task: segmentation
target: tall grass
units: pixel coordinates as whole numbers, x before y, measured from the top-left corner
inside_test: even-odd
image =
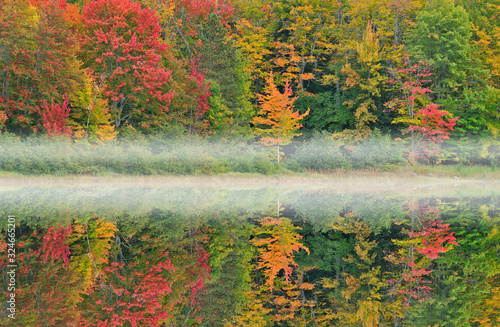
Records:
[[[294,152],[288,146],[284,160],[278,164],[267,148],[259,144],[245,141],[214,141],[206,140],[157,138],[138,140],[132,142],[116,141],[103,144],[92,144],[86,141],[75,142],[69,139],[62,139],[42,137],[23,139],[7,134],[0,134],[0,171],[18,173],[26,175],[97,175],[117,174],[138,175],[208,175],[230,173],[252,173],[268,175],[287,172],[350,170],[372,169],[387,171],[406,166],[405,154],[407,150],[403,143],[393,141],[387,136],[376,136],[369,139],[364,143],[351,146],[344,146],[324,135],[317,135],[310,140],[297,142],[293,146]],[[484,160],[442,160],[447,163],[460,163],[457,167],[471,166],[478,162],[484,166],[496,169],[500,156],[498,146],[488,145],[475,146]],[[444,152],[440,157],[445,158],[456,156],[457,145],[442,146]],[[447,149],[454,150],[447,153]]]

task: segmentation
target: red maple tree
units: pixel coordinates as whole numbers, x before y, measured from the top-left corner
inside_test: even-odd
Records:
[[[167,52],[168,48],[166,44],[160,42],[161,27],[156,14],[148,8],[141,8],[140,3],[129,0],[98,0],[87,3],[83,10],[82,19],[85,31],[82,41],[84,55],[88,56],[88,68],[95,79],[105,81],[104,93],[110,100],[111,111],[117,128],[125,122],[132,124],[142,121],[142,116],[149,114],[160,116],[168,110],[167,106],[171,99],[172,94],[162,92],[163,85],[169,81],[171,72],[164,69],[160,59]]]
[[[30,2],[29,0],[7,0],[0,2],[0,42],[2,46],[0,50],[0,78],[2,82],[0,109],[8,118],[7,122],[8,128],[14,128],[21,133],[36,132],[43,129],[42,108],[45,102],[62,102],[65,96],[75,91],[82,75],[76,55],[78,48],[77,41],[68,28],[63,16],[65,2],[52,0]]]
[[[42,106],[43,110],[42,112],[43,122],[43,126],[47,132],[48,136],[64,135],[71,136],[71,130],[69,126],[66,126],[65,121],[68,117],[70,110],[68,103],[68,97],[66,97],[62,105],[56,104],[51,104],[50,106],[45,102]]]
[[[396,110],[400,113],[400,117],[396,118],[392,123],[403,123],[409,125],[407,131],[411,133],[411,139],[410,160],[413,161],[418,157],[417,153],[422,152],[424,157],[435,151],[423,148],[426,143],[438,143],[449,138],[450,133],[456,124],[458,117],[452,118],[447,118],[452,115],[444,110],[440,110],[436,104],[430,102],[429,94],[433,92],[425,85],[430,82],[433,75],[432,70],[428,64],[421,61],[412,63],[410,58],[404,58],[401,67],[394,69],[389,69],[390,76],[389,83],[400,87],[401,97],[397,97],[393,99],[385,104],[390,110]]]

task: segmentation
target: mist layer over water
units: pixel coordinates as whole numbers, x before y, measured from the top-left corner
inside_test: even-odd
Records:
[[[0,214],[17,214],[21,217],[33,217],[53,219],[64,216],[75,216],[82,217],[94,214],[117,218],[123,215],[140,217],[154,210],[160,210],[176,212],[187,217],[198,217],[208,213],[231,217],[242,212],[259,215],[278,201],[290,208],[302,207],[307,209],[304,218],[310,219],[314,217],[334,216],[350,207],[355,207],[362,211],[385,211],[383,204],[393,208],[397,202],[401,208],[406,202],[427,198],[450,198],[455,199],[479,197],[484,198],[496,198],[499,193],[499,182],[465,179],[439,178],[411,175],[404,177],[388,173],[375,176],[368,174],[359,174],[332,176],[296,177],[248,177],[236,176],[192,177],[46,177],[31,178],[25,177],[1,178],[0,197]]]

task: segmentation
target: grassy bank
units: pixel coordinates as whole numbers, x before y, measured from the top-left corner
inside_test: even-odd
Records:
[[[451,177],[498,178],[499,147],[491,143],[471,143],[461,147],[451,143],[443,145],[438,153],[416,165],[409,166],[407,158],[407,145],[400,141],[394,141],[387,137],[373,138],[364,143],[353,146],[346,146],[324,137],[318,137],[286,146],[283,150],[285,154],[280,163],[275,160],[275,148],[265,147],[257,143],[241,141],[214,141],[153,139],[131,142],[113,142],[102,144],[94,144],[63,139],[58,140],[41,138],[22,140],[15,137],[2,135],[0,139],[0,171],[4,175],[8,174],[33,175],[53,175],[57,176],[76,175],[104,176],[109,175],[193,175],[249,174],[270,175],[304,174],[347,174],[351,171],[372,173],[387,172],[397,172],[401,174],[434,175],[428,177]]]

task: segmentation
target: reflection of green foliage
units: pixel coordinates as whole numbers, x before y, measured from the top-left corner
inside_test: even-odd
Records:
[[[338,279],[343,272],[348,271],[352,269],[352,265],[344,260],[354,247],[354,238],[345,237],[341,231],[315,232],[310,225],[305,225],[301,233],[304,237],[304,243],[309,249],[311,253],[309,256],[304,253],[299,253],[296,255],[297,261],[301,266],[314,266],[317,271],[313,274],[319,276],[325,275],[334,276]]]
[[[212,277],[211,281],[207,286],[207,291],[202,300],[203,304],[203,309],[204,323],[200,326],[226,326],[225,320],[230,321],[246,304],[247,299],[244,292],[250,290],[252,266],[250,263],[255,253],[255,249],[249,245],[249,240],[254,226],[244,222],[239,222],[227,217],[210,220],[210,226],[212,229],[211,240],[209,245],[211,273]]]
[[[497,253],[498,248],[491,238],[492,223],[491,219],[483,220],[476,207],[474,220],[469,220],[467,211],[463,212],[466,220],[460,219],[462,213],[457,217],[456,223],[451,226],[460,245],[437,260],[438,269],[434,272],[437,283],[437,290],[434,297],[423,303],[416,305],[408,314],[408,326],[438,325],[443,326],[477,326],[472,322],[473,318],[479,317],[485,308],[481,305],[490,295],[492,286],[488,281],[489,277],[500,274],[500,263]],[[500,221],[500,216],[494,220]]]

